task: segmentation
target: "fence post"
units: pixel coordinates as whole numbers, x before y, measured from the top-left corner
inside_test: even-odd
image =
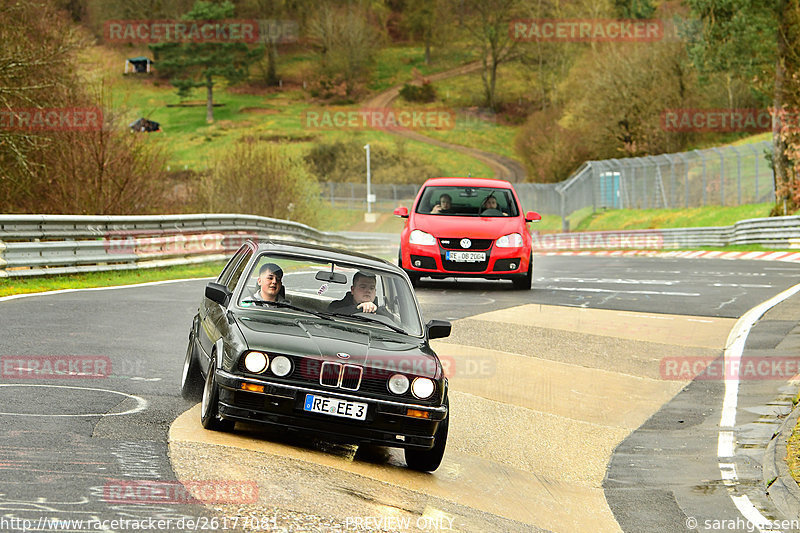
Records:
[[[729,147],[736,153],[737,161],[737,205],[742,205],[741,175],[742,170],[741,167],[741,155],[738,149],[734,145]]]
[[[675,172],[675,167],[674,154],[664,154],[668,160],[670,164],[670,177],[671,175],[670,184],[670,205],[677,204],[677,188]]]
[[[684,185],[685,207],[688,208],[689,206],[689,183],[690,161],[688,156],[684,153],[678,153],[677,155],[683,159],[685,166],[684,181]]]
[[[720,159],[720,171],[719,175],[720,183],[720,205],[723,206],[725,205],[725,189],[724,180],[725,176],[724,169],[724,157],[723,152],[716,147],[711,148],[711,150],[718,154]]]
[[[694,150],[694,153],[696,153],[701,157],[702,161],[703,168],[702,179],[702,206],[706,206],[706,173],[707,169],[706,160],[704,153],[698,150]]]
[[[754,202],[758,202],[759,198],[759,170],[758,166],[759,160],[759,148],[754,144],[748,145],[753,152],[754,158],[755,187],[754,198]]]

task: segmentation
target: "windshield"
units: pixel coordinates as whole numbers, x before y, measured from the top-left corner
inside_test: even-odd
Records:
[[[491,217],[518,216],[519,210],[511,190],[506,188],[459,186],[427,186],[423,192],[416,209],[416,213],[449,216],[487,216]]]
[[[422,327],[416,302],[407,281],[399,275],[381,270],[362,268],[354,264],[328,262],[283,254],[261,254],[248,275],[238,303],[240,307],[258,309],[270,313],[290,314],[363,324],[381,329],[398,331],[417,336],[422,335]]]

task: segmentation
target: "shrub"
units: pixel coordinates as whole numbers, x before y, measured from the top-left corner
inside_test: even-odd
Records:
[[[244,213],[297,221],[314,226],[318,223],[317,214],[320,203],[320,193],[318,183],[309,173],[303,161],[289,155],[283,146],[254,140],[244,140],[212,160],[211,170],[201,178],[198,193],[201,200],[201,209],[208,212]]]
[[[364,182],[366,170],[364,143],[359,141],[337,141],[330,143],[321,142],[314,145],[305,158],[312,172],[320,182],[326,181],[339,182]],[[421,184],[427,178],[442,174],[441,170],[421,159],[412,157],[406,152],[404,139],[391,144],[385,143],[371,143],[371,178],[374,183],[413,184]]]
[[[430,82],[424,81],[421,86],[406,83],[400,91],[399,95],[409,102],[424,102],[428,103],[436,100],[436,90]]]

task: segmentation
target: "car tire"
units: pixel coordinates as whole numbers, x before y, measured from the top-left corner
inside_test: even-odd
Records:
[[[183,367],[181,386],[181,394],[184,399],[197,402],[201,400],[203,389],[203,381],[196,355],[196,349],[194,335],[190,334],[189,341]]]
[[[448,412],[446,418],[439,423],[437,430],[434,436],[434,445],[431,449],[425,450],[418,450],[406,449],[404,452],[407,466],[411,469],[424,472],[430,472],[434,471],[440,466],[445,450],[448,433],[450,413],[449,408],[449,399],[446,397],[443,405],[448,406]]]
[[[533,265],[532,254],[529,260],[529,265],[527,273],[524,275],[512,278],[512,281],[515,289],[520,290],[529,290],[532,288],[533,272]]]
[[[215,377],[216,363],[213,358],[210,363],[204,385],[201,403],[201,420],[202,426],[206,429],[216,431],[229,432],[234,429],[235,422],[231,420],[221,419],[218,412],[219,390]]]

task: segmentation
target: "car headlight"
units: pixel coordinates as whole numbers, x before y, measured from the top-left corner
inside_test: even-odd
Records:
[[[411,386],[412,394],[419,399],[425,399],[431,396],[435,390],[435,385],[434,381],[428,378],[420,377],[416,377]]]
[[[244,365],[247,370],[252,373],[262,373],[268,367],[269,360],[266,354],[256,351],[251,351],[246,354],[244,361]]]
[[[270,369],[272,373],[279,377],[282,377],[287,375],[291,372],[292,368],[292,364],[289,358],[281,355],[274,357],[270,365]]]
[[[523,240],[522,236],[518,233],[513,233],[511,234],[505,235],[496,240],[496,247],[506,248],[517,247],[523,247]]]
[[[401,374],[395,374],[390,377],[388,384],[388,387],[391,392],[395,394],[400,395],[404,394],[409,388],[409,380],[405,375]]]
[[[409,237],[409,243],[416,245],[436,245],[436,240],[434,236],[428,233],[424,232],[420,230],[413,230]]]

